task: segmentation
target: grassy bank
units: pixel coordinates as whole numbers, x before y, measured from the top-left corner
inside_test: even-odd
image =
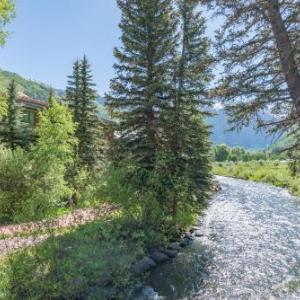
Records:
[[[300,195],[300,176],[294,177],[290,174],[287,162],[275,161],[252,161],[250,162],[239,162],[235,163],[231,162],[215,163],[213,169],[215,175],[225,176],[229,176],[248,180],[252,180],[258,182],[262,182],[271,184],[279,187],[286,188],[294,195]]]
[[[116,216],[112,219],[106,219],[77,227],[62,235],[54,235],[41,244],[9,255],[0,261],[0,299],[94,299],[95,295],[99,299],[122,298],[128,286],[132,284],[134,279],[131,273],[132,264],[142,255],[145,247],[143,231],[135,230],[134,235],[130,234],[130,228],[125,228],[122,217]]]

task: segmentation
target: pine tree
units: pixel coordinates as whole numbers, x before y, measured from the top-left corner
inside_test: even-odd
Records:
[[[168,126],[165,131],[166,139],[168,142],[168,159],[166,176],[170,176],[173,182],[175,177],[179,181],[187,180],[189,187],[191,202],[194,195],[198,202],[205,200],[210,181],[210,176],[209,153],[210,149],[209,134],[209,129],[204,121],[204,116],[209,114],[207,109],[210,105],[210,101],[208,101],[207,86],[212,77],[212,69],[211,71],[212,58],[209,53],[209,41],[205,34],[205,20],[202,16],[198,8],[198,1],[192,0],[178,0],[178,12],[180,19],[181,31],[181,41],[177,60],[174,70],[173,104],[166,115]],[[172,215],[176,219],[178,203],[181,199],[174,195],[172,201]]]
[[[94,90],[95,85],[93,82],[93,77],[91,73],[90,65],[85,55],[80,66],[80,92],[79,115],[79,120],[78,124],[77,137],[79,141],[78,148],[78,154],[80,159],[82,163],[92,168],[94,167],[97,160],[98,153],[99,149],[96,146],[98,142],[98,132],[100,129],[99,125],[99,121],[97,99],[97,93],[95,89]]]
[[[80,121],[80,112],[81,92],[81,84],[80,65],[80,61],[76,60],[73,66],[73,74],[69,76],[68,77],[68,85],[66,89],[66,100],[68,105],[71,109],[73,113],[74,121],[74,122],[79,123]]]
[[[115,56],[118,61],[114,66],[117,75],[111,82],[111,92],[107,99],[107,106],[113,117],[117,119],[116,131],[118,136],[115,142],[116,153],[120,153],[118,159],[122,161],[129,157],[135,165],[144,170],[153,170],[158,152],[161,150],[162,112],[168,104],[170,100],[171,75],[177,40],[176,35],[176,19],[173,9],[173,0],[118,0],[118,5],[122,13],[120,27],[122,31],[122,47],[115,49]]]
[[[7,146],[13,150],[18,146],[24,147],[28,144],[29,140],[29,130],[28,125],[24,120],[24,115],[23,111],[22,106],[17,100],[17,93],[15,80],[13,79],[10,83],[7,92],[8,97],[7,100],[7,112],[3,122],[2,136],[2,140]]]
[[[66,94],[67,94],[66,98],[67,102],[73,113],[74,121],[76,122],[77,126],[76,136],[79,142],[75,151],[78,157],[79,157],[80,165],[87,166],[92,170],[103,158],[101,145],[102,145],[101,141],[103,137],[98,114],[97,93],[94,89],[93,77],[92,76],[89,63],[85,55],[81,61],[77,60],[74,64],[73,69],[73,74],[69,78]]]
[[[219,100],[223,101],[231,121],[233,129],[249,125],[250,119],[255,119],[259,128],[267,129],[272,133],[289,133],[293,135],[295,143],[290,146],[300,149],[300,61],[299,42],[300,38],[299,5],[299,0],[255,0],[251,1],[237,0],[203,0],[224,22],[217,32],[216,47],[217,57],[224,67],[215,95]],[[267,110],[274,118],[264,117]]]

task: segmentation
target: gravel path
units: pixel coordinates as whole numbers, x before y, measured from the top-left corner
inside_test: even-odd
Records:
[[[0,258],[10,253],[19,249],[38,244],[42,242],[47,239],[49,235],[45,234],[45,229],[50,230],[48,229],[66,228],[84,224],[88,223],[107,215],[111,214],[117,210],[117,208],[110,205],[105,204],[98,208],[77,209],[72,213],[56,218],[56,219],[44,221],[27,223],[15,225],[0,226],[0,235],[4,235],[6,238],[0,240]],[[35,231],[35,236],[30,236],[30,232]],[[25,237],[15,235],[24,235],[29,235]],[[41,234],[38,234],[38,230],[41,230]]]

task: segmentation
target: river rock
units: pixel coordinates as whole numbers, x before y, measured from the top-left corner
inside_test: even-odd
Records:
[[[162,252],[171,258],[175,258],[178,254],[178,251],[177,250],[167,249],[161,249],[161,253]]]
[[[198,230],[194,232],[194,235],[197,237],[202,237],[203,236],[203,232],[202,234],[200,230]]]
[[[181,249],[180,245],[178,243],[174,242],[175,243],[171,243],[168,247],[168,249],[173,250],[180,251]]]
[[[149,257],[144,257],[138,262],[136,264],[133,269],[133,273],[136,275],[140,275],[148,271],[152,268],[157,266],[156,262],[151,258]]]
[[[189,233],[185,233],[184,238],[185,239],[193,240],[193,235],[192,234],[188,232]]]
[[[144,288],[142,292],[143,294],[143,300],[163,300],[164,298],[160,296],[159,295],[152,287],[148,287],[148,286]]]
[[[183,248],[188,246],[194,241],[191,239],[187,238],[183,238],[181,242],[180,241],[180,246]]]
[[[155,251],[150,255],[151,259],[152,259],[157,263],[162,263],[170,259],[170,257],[163,253],[159,251]]]

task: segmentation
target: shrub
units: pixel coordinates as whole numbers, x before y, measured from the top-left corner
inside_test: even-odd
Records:
[[[40,124],[37,131],[38,137],[37,143],[27,152],[21,149],[11,150],[0,148],[0,218],[2,222],[17,222],[43,218],[51,210],[55,207],[63,205],[62,200],[72,193],[65,180],[66,166],[72,162],[73,152],[73,148],[76,143],[74,136],[75,127],[71,115],[64,106],[54,102],[52,107],[40,114]]]

